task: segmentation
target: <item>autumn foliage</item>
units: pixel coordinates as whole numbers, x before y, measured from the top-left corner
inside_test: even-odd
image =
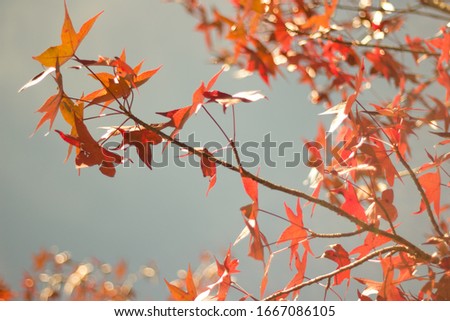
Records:
[[[236,240],[226,240],[224,246],[234,242],[223,258],[214,258],[209,266],[210,277],[201,279],[186,262],[187,272],[181,279],[166,282],[172,300],[227,300],[231,291],[242,300],[281,300],[302,298],[302,287],[322,285],[325,299],[330,291],[342,298],[336,291],[356,283],[359,290],[352,296],[364,300],[450,300],[449,172],[450,40],[449,13],[424,1],[415,1],[410,7],[399,1],[397,8],[388,1],[230,0],[232,15],[225,15],[217,8],[209,8],[198,0],[185,0],[181,3],[198,22],[196,30],[204,34],[206,46],[214,53],[218,72],[198,87],[183,107],[157,112],[165,121],[154,123],[138,118],[133,112],[133,105],[138,103],[137,94],[161,68],[156,67],[143,71],[143,62],[133,67],[127,61],[125,50],[115,57],[83,58],[76,53],[101,13],[87,20],[76,32],[66,4],[60,45],[50,47],[34,59],[44,67],[43,71],[24,86],[21,91],[52,76],[58,92],[47,99],[37,111],[42,114],[35,131],[47,124],[51,130],[58,113],[67,124],[66,128],[54,130],[68,146],[68,159],[74,154],[76,168],[81,172],[87,167],[97,167],[103,175],[113,177],[125,161],[121,151],[132,147],[148,169],[152,169],[152,149],[157,144],[173,144],[200,159],[200,172],[209,182],[208,193],[223,174],[234,172],[241,176],[243,190],[250,201],[239,209],[243,219],[242,232]],[[235,144],[236,132],[226,133],[208,110],[215,104],[235,117],[235,108],[245,108],[244,104],[256,104],[267,96],[258,91],[244,91],[234,94],[216,86],[217,79],[230,67],[236,68],[240,75],[256,74],[269,87],[274,79],[292,73],[298,78],[299,86],[309,86],[311,103],[323,105],[324,123],[333,117],[328,127],[318,123],[317,130],[305,143],[309,156],[304,165],[311,167],[308,193],[264,179],[259,170],[243,167]],[[68,287],[71,299],[133,299],[131,288],[124,283],[124,267],[118,266],[115,271],[119,284],[107,279],[100,265],[73,265],[59,281],[63,288]],[[227,162],[205,148],[195,148],[178,140],[177,136],[191,117],[198,113],[206,113],[222,132],[233,152],[234,161]],[[248,241],[248,257],[262,263],[260,293],[251,293],[239,285],[239,260],[233,256],[233,245]],[[97,81],[98,90],[75,97],[66,95],[62,65],[69,64]],[[322,233],[304,224],[304,214],[313,217],[318,206],[354,226],[353,230]],[[270,273],[272,260],[282,252],[288,253],[286,263],[293,277],[275,292],[267,293],[267,286],[277,276]],[[431,19],[442,21],[440,28],[426,38],[412,35],[402,28],[412,17],[422,20]],[[267,188],[285,195],[284,213],[266,211],[258,190]],[[403,237],[398,226],[417,215],[425,216],[427,223],[420,227],[420,242],[414,242]],[[411,200],[418,207],[415,213],[404,212],[395,198],[395,191],[406,185],[415,190]],[[268,239],[260,223],[261,214],[286,222],[277,239]],[[108,126],[103,137],[93,137],[88,121],[97,116],[107,119],[113,115],[120,120]],[[62,270],[66,261],[58,263],[53,254],[44,251],[35,259],[37,272],[50,263],[55,271]],[[32,274],[24,276],[24,299],[53,298],[37,292]],[[307,269],[311,260],[332,260],[335,268],[322,275]],[[353,272],[355,268],[375,264],[380,268],[380,278],[372,279]],[[378,99],[370,94],[370,89],[377,86],[388,89],[389,99]],[[329,162],[320,146],[324,146],[330,134],[332,139],[333,158]],[[0,280],[0,299],[10,299],[14,296],[6,284]],[[316,240],[329,240],[329,249],[318,253],[313,245]],[[116,149],[108,149],[106,143],[112,139],[119,141]],[[412,148],[416,140],[429,144],[426,148]],[[95,282],[90,277],[97,266],[101,274]],[[78,273],[77,283],[70,285],[73,274]],[[349,248],[346,239],[351,239],[356,246]],[[409,287],[413,280],[419,287]]]

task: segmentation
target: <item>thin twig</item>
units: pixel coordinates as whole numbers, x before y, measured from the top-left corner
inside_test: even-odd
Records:
[[[97,119],[105,117],[119,115],[123,115],[123,113],[121,112],[113,112],[115,113],[106,114],[102,114],[95,116],[87,117],[83,118],[83,121]]]
[[[103,109],[107,109],[113,111],[117,113],[119,113],[123,114],[123,112],[114,108],[107,106],[103,104],[97,103],[90,105],[93,106],[95,106],[94,105],[102,108]],[[86,100],[81,98],[77,98],[69,96],[65,96],[68,98],[72,100],[74,100],[90,104],[93,101]]]
[[[205,107],[202,103],[202,108],[207,114],[210,118],[215,124],[216,126],[222,133],[228,142],[231,143],[231,140],[225,132],[223,128],[222,127],[212,115]]]
[[[258,211],[275,217],[285,221],[293,225],[305,230],[310,233],[312,238],[333,238],[350,237],[356,235],[361,234],[366,231],[365,230],[359,229],[351,232],[337,233],[319,233],[315,232],[308,228],[300,225],[295,222],[293,222],[286,218],[282,216],[266,210],[259,208],[258,207]]]
[[[326,274],[324,274],[286,289],[276,292],[267,297],[262,300],[265,301],[271,301],[275,300],[281,296],[289,294],[294,291],[297,291],[304,287],[317,283],[325,279],[329,279],[338,274],[345,271],[350,270],[360,265],[373,258],[385,253],[390,252],[394,253],[397,252],[409,252],[408,248],[404,246],[395,245],[395,246],[386,247],[375,251],[355,261],[336,270]]]
[[[445,20],[443,21],[448,21],[448,17],[432,13],[417,10],[423,6],[416,4],[415,6],[408,8],[403,8],[395,9],[395,11],[387,11],[385,10],[381,7],[376,7],[372,6],[366,7],[363,9],[368,9],[372,11],[378,11],[399,14],[407,14],[418,15],[422,17],[426,17],[434,19]],[[343,5],[338,5],[337,8],[340,9],[348,11],[354,11],[358,12],[362,10],[361,9],[355,6]]]
[[[233,281],[232,281],[230,286],[236,290],[246,295],[246,297],[248,297],[252,299],[254,301],[259,301],[258,299],[244,289],[237,283]]]

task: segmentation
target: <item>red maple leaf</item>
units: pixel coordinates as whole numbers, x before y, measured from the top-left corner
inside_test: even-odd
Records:
[[[241,48],[248,54],[248,60],[246,70],[250,72],[257,71],[264,82],[270,87],[269,76],[275,76],[278,71],[278,68],[275,63],[271,52],[259,41],[257,39],[251,38],[253,43],[256,48],[256,51],[251,49],[246,46]]]
[[[328,1],[329,0],[324,0],[324,4],[325,10],[324,14],[320,15],[315,15],[309,18],[304,24],[303,24],[299,26],[303,29],[307,29],[311,28],[313,30],[311,31],[316,31],[322,28],[326,28],[325,29],[329,28],[331,19],[334,14],[336,7],[338,3],[338,0],[332,0],[332,1],[331,5]]]
[[[380,217],[389,222],[393,222],[397,219],[398,213],[397,209],[393,203],[394,197],[394,193],[392,189],[387,189],[382,192],[381,199],[378,199],[369,206],[367,210],[367,216],[371,222],[378,222],[378,218]]]
[[[165,124],[175,128],[173,132],[171,133],[171,137],[175,137],[178,132],[179,132],[190,117],[195,114],[199,107],[203,104],[204,100],[204,93],[210,90],[217,80],[220,74],[224,71],[223,67],[221,70],[212,77],[206,86],[205,86],[203,82],[201,84],[194,93],[192,97],[192,104],[184,107],[166,112],[156,112],[158,114],[171,119]]]
[[[62,139],[73,146],[77,147],[77,155],[75,161],[77,168],[83,168],[98,165],[101,172],[106,176],[113,177],[116,171],[115,168],[116,164],[122,163],[123,157],[108,150],[99,145],[90,134],[84,122],[77,117],[75,117],[75,126],[78,136],[67,135],[57,129],[56,131]]]
[[[64,96],[62,76],[60,72],[59,64],[57,61],[55,67],[48,68],[46,71],[35,77],[29,82],[19,90],[19,92],[37,83],[43,79],[47,75],[54,71],[55,71],[55,80],[58,86],[58,93],[49,97],[41,107],[36,111],[44,114],[38,123],[34,131],[34,134],[47,120],[50,123],[49,128],[50,130],[52,127],[55,119],[58,113],[60,106],[62,100]]]
[[[117,129],[122,135],[123,139],[120,145],[116,149],[120,149],[127,145],[134,146],[136,149],[139,157],[149,169],[152,169],[151,165],[152,159],[152,146],[158,144],[162,142],[162,138],[157,134],[152,131],[139,126],[133,126],[126,128],[122,127]]]
[[[204,150],[204,154],[201,159],[201,169],[204,177],[209,177],[209,184],[206,195],[207,194],[208,196],[209,191],[213,188],[216,182],[216,163],[208,157],[210,156],[214,156],[205,148]]]
[[[299,200],[297,200],[297,215],[288,207],[286,203],[284,204],[287,216],[288,219],[291,225],[286,228],[282,233],[277,241],[277,245],[284,242],[290,242],[290,264],[291,264],[295,254],[297,253],[297,250],[300,243],[302,244],[306,252],[308,252],[312,255],[314,255],[310,247],[308,239],[308,230],[304,227],[303,222],[303,215]]]
[[[362,207],[354,189],[353,185],[349,183],[348,185],[347,183],[347,189],[341,189],[340,191],[343,195],[345,199],[344,203],[341,205],[341,209],[348,213],[359,220],[367,223],[367,219],[364,208]]]
[[[120,74],[123,76],[118,76],[118,70],[114,75],[106,72],[101,72],[89,75],[100,82],[103,88],[94,91],[85,96],[83,100],[91,102],[87,105],[100,105],[104,108],[99,112],[102,113],[103,109],[116,99],[127,98],[131,94],[132,88],[136,89],[140,86],[144,84],[158,72],[161,67],[143,72],[139,74],[139,72],[142,66],[143,62],[140,63],[132,69],[124,61],[120,60],[121,69]],[[101,65],[114,65],[115,60],[115,65],[119,65],[115,59],[113,62],[107,64],[99,63]],[[86,62],[81,62],[86,65],[90,64]],[[97,64],[97,62],[93,62],[92,64]]]
[[[383,281],[379,282],[367,279],[361,278],[354,278],[359,282],[366,285],[366,289],[364,290],[362,294],[375,291],[377,294],[377,300],[384,301],[404,301],[405,297],[404,293],[397,285],[404,280],[400,279],[394,279],[395,267],[392,261],[392,257],[390,256],[381,259],[381,264],[383,272]]]
[[[337,269],[345,266],[351,263],[350,261],[348,252],[339,244],[331,245],[332,250],[328,250],[324,252],[324,253],[321,257],[327,258],[337,263],[338,265]],[[347,286],[349,285],[350,279],[350,269],[337,273],[334,277],[334,285],[338,285],[342,283],[346,279],[348,279]]]
[[[373,233],[374,232],[368,232],[363,244],[353,249],[350,253],[350,255],[357,253],[360,255],[356,258],[359,259],[370,253],[373,250],[382,245],[391,241],[392,240],[388,237]],[[391,228],[386,232],[391,233],[393,233],[392,232]]]
[[[287,289],[300,284],[303,282],[307,264],[307,254],[306,250],[303,254],[302,260],[300,260],[299,255],[296,251],[295,256],[295,264],[297,272],[295,275],[289,282],[286,286],[285,289]],[[298,297],[300,290],[297,290],[292,292],[292,294],[293,298],[294,298]]]
[[[264,247],[267,246],[268,248],[268,243],[266,238],[262,232],[260,231],[257,219],[259,207],[258,202],[258,183],[251,178],[250,177],[242,176],[242,181],[246,192],[253,201],[253,203],[247,205],[242,207],[241,211],[243,215],[246,226],[239,237],[235,244],[247,235],[250,234],[250,246],[248,255],[254,258],[254,259],[264,261]]]
[[[216,258],[216,263],[218,271],[217,271],[219,278],[220,276],[221,281],[219,285],[219,289],[217,295],[217,300],[221,301],[225,300],[229,289],[231,285],[231,275],[240,272],[237,268],[239,264],[239,259],[232,259],[230,249],[228,249],[226,256],[222,264],[217,261]]]
[[[430,204],[434,202],[434,209],[437,216],[439,217],[440,213],[440,194],[441,190],[440,187],[441,181],[439,171],[432,173],[427,173],[422,175],[418,178],[419,182],[424,190],[426,196]],[[418,211],[413,214],[419,214],[423,212],[426,208],[425,201],[422,199],[420,203],[420,207]]]

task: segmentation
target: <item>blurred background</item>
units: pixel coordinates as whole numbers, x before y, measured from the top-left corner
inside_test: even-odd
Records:
[[[169,156],[169,165],[152,171],[142,167],[119,168],[114,179],[103,176],[96,167],[82,170],[79,177],[72,158],[65,164],[67,146],[53,130],[48,133],[48,122],[31,138],[41,114],[34,113],[56,89],[50,78],[18,95],[16,91],[43,68],[31,57],[39,54],[48,47],[60,43],[60,32],[64,16],[63,0],[21,1],[0,1],[0,64],[1,68],[0,167],[0,275],[15,291],[20,291],[22,274],[33,267],[33,255],[44,249],[70,252],[73,259],[80,262],[93,258],[113,264],[125,259],[129,271],[138,273],[145,266],[157,267],[159,275],[151,280],[139,278],[135,287],[138,299],[165,300],[169,294],[162,279],[175,280],[179,270],[198,267],[204,250],[222,261],[225,253],[244,227],[240,207],[249,203],[238,175],[222,168],[218,168],[216,185],[206,198],[208,179],[203,177],[200,168],[176,166]],[[127,1],[67,0],[69,12],[76,30],[88,19],[100,11],[105,10],[77,52],[78,56],[88,59],[97,59],[98,55],[110,57],[119,56],[124,47],[127,53],[127,62],[133,66],[145,59],[143,70],[164,66],[135,96],[134,111],[147,122],[164,121],[154,112],[171,110],[190,104],[192,94],[202,81],[208,81],[221,67],[212,63],[201,33],[194,32],[196,21],[178,4],[143,0]],[[232,70],[221,75],[214,88],[229,93],[259,89],[270,99],[237,107],[237,140],[242,143],[248,141],[262,142],[268,132],[274,142],[292,141],[295,147],[278,160],[275,169],[260,163],[260,175],[279,184],[307,191],[311,191],[303,183],[310,170],[306,167],[286,168],[283,162],[294,152],[300,152],[303,139],[315,138],[322,106],[313,106],[308,100],[309,88],[298,85],[296,77],[287,76],[273,81],[269,89],[256,75],[237,81]],[[240,285],[257,295],[264,268],[261,263],[246,257],[248,242],[247,238],[231,250],[233,254],[241,259],[240,273],[236,278]],[[225,144],[223,136],[206,115],[200,113],[189,121],[179,139],[186,140],[193,132],[196,140],[204,144],[213,141]],[[349,231],[354,227],[317,207],[313,221],[308,207],[304,209],[305,221],[312,228],[321,232]],[[83,70],[64,69],[66,91],[75,96],[99,87]],[[273,260],[267,293],[279,289],[296,273],[286,268],[287,252]],[[267,210],[284,216],[284,201],[293,209],[297,200],[260,187],[260,206]],[[276,241],[286,224],[276,218],[261,215],[259,224],[271,243]],[[407,216],[418,209],[418,198],[410,199],[406,188],[395,197],[401,214]],[[307,276],[311,277],[335,269],[335,263],[324,259],[310,260],[314,262],[308,269]],[[422,217],[414,217],[409,223],[405,222],[399,229],[407,236],[415,236]],[[212,112],[231,135],[231,112],[224,115],[218,105]],[[319,285],[303,290],[302,299],[322,298],[324,290]],[[93,126],[119,125],[118,119],[107,118],[92,122]],[[327,242],[314,242],[313,250],[318,257],[327,249]],[[373,272],[367,266],[363,277],[380,277],[380,272],[375,264]],[[68,132],[68,126],[58,119],[52,128]],[[226,13],[230,8],[226,1],[203,1],[220,5]],[[356,294],[350,289],[347,298],[354,299]],[[160,159],[160,149],[155,149],[155,160]],[[441,22],[428,26],[434,32]],[[327,128],[332,119],[322,118]],[[97,138],[105,132],[99,128]],[[262,156],[264,151],[260,148],[256,151]],[[138,159],[132,152],[131,158]]]

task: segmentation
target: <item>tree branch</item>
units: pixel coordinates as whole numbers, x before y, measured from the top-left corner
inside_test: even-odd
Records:
[[[396,8],[394,12],[388,11],[387,11],[381,7],[376,7],[372,6],[366,7],[363,9],[368,9],[372,11],[376,11],[387,12],[395,14],[404,14],[402,15],[409,14],[418,15],[422,17],[426,17],[434,19],[445,20],[446,22],[449,18],[442,15],[441,15],[428,12],[419,11],[419,9],[423,7],[419,3],[411,7],[401,8]],[[355,6],[337,4],[337,8],[342,10],[360,12],[361,10],[359,7]]]
[[[428,6],[443,12],[450,14],[450,4],[444,3],[443,1],[439,0],[422,0],[420,1],[423,5]]]
[[[424,201],[429,219],[433,227],[436,232],[441,238],[445,237],[443,232],[441,231],[439,226],[436,220],[430,204],[429,200],[418,179],[414,171],[413,170],[405,160],[399,151],[397,146],[394,146],[394,150],[399,159],[402,164],[406,169],[408,172],[421,196],[422,200]]]
[[[301,283],[286,289],[276,292],[267,297],[262,300],[265,301],[271,301],[275,300],[279,297],[301,289],[302,288],[310,285],[315,284],[325,279],[329,279],[337,274],[347,270],[350,270],[362,264],[367,261],[384,253],[389,252],[409,252],[408,248],[404,246],[395,245],[377,250],[355,261],[336,270],[326,274],[321,275],[317,277]]]
[[[316,198],[305,193],[294,189],[279,185],[255,175],[242,168],[240,168],[215,157],[206,154],[203,150],[195,148],[177,140],[166,134],[156,127],[146,123],[128,111],[124,111],[125,115],[130,118],[138,124],[180,147],[185,149],[199,157],[203,157],[208,156],[210,160],[231,170],[239,173],[243,176],[248,177],[262,185],[270,189],[279,191],[311,202],[327,209],[345,218],[365,230],[387,237],[396,243],[404,245],[408,248],[408,252],[421,260],[434,262],[433,257],[410,242],[399,235],[395,235],[384,230],[380,229],[373,225],[369,225],[353,216],[335,205],[321,199]]]

